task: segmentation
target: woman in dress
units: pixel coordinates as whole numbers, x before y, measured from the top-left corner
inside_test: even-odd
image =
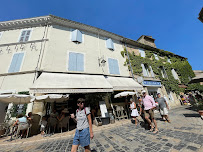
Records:
[[[131,111],[131,116],[135,121],[135,125],[136,127],[138,122],[136,117],[138,117],[139,116],[137,108],[135,103],[131,97],[130,102],[130,107],[128,108],[130,108],[132,112]]]

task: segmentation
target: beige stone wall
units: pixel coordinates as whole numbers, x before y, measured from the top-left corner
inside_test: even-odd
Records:
[[[14,90],[15,92],[28,91],[30,90],[28,89],[32,86],[35,75],[35,73],[29,73],[25,74],[18,74],[14,75],[0,76],[0,91],[10,90]]]
[[[0,54],[0,60],[2,64],[0,64],[0,74],[9,72],[8,71],[12,60],[13,55],[16,53],[24,52],[24,56],[21,67],[20,72],[24,71],[28,71],[35,70],[37,65],[38,60],[42,44],[40,43],[42,42],[37,42],[35,43],[36,49],[32,49],[31,47],[31,43],[21,44],[14,44],[10,45],[10,43],[15,43],[19,42],[19,39],[22,29],[18,29],[14,30],[4,31],[2,36],[0,39],[0,45],[3,44],[8,44],[5,46],[0,46],[1,53]],[[29,29],[31,29],[30,41],[37,40],[42,40],[45,28],[46,27],[34,27]]]
[[[122,76],[129,76],[129,72],[127,67],[123,65],[125,61],[125,60],[121,55],[121,51],[123,51],[123,48],[121,43],[113,39],[114,45],[115,50],[113,51],[109,50],[106,46],[106,41],[107,37],[103,37],[96,34],[94,34],[88,33],[84,31],[80,31],[83,33],[83,42],[79,44],[77,44],[71,41],[71,33],[74,29],[62,27],[60,26],[53,26],[50,31],[49,42],[47,43],[45,51],[43,56],[43,60],[41,68],[42,70],[53,71],[67,72],[71,72],[72,71],[68,71],[68,53],[70,52],[83,53],[84,55],[84,65],[85,65],[84,69],[84,73],[88,73],[103,74],[110,75],[109,72],[108,63],[108,58],[113,58],[118,60],[119,68],[121,77]],[[104,67],[100,67],[97,59],[101,57],[105,57],[104,58],[107,62],[106,62]]]
[[[131,46],[127,46],[127,48],[128,52],[132,53],[132,52],[136,53],[134,54],[138,56],[140,55],[139,50],[138,48]]]

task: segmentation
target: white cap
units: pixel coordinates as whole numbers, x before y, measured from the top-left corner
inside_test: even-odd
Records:
[[[147,92],[144,90],[143,89],[142,94]]]

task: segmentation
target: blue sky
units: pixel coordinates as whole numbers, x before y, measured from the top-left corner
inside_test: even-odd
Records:
[[[188,58],[189,63],[191,64],[194,70],[203,70],[203,24],[197,18],[200,11],[203,6],[203,0],[76,0],[78,1],[70,0],[7,0],[5,1],[1,1],[0,17],[0,21],[40,16],[51,14],[90,25],[115,33],[131,39],[137,40],[142,35],[150,35],[156,39],[155,43],[158,48],[163,49]]]

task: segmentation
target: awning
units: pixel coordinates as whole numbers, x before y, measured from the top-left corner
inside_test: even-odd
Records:
[[[68,93],[67,95],[55,94],[48,94],[46,95],[36,96],[30,100],[33,102],[34,101],[39,101],[52,102],[56,102],[54,101],[58,102],[62,102],[68,99],[69,97]]]
[[[194,83],[198,83],[203,82],[203,73],[201,73],[201,74],[193,78],[192,79],[189,83],[189,84]]]
[[[75,74],[71,74],[51,73],[42,73],[38,79],[37,79],[32,87],[30,87],[30,92],[35,93],[84,93],[103,92],[112,92],[113,90],[112,86],[108,83],[104,77],[105,76],[97,75],[93,75]]]
[[[26,74],[19,74],[3,76],[0,76],[0,92],[10,92],[7,90],[12,90],[12,91],[17,93],[18,92],[25,91],[29,91],[29,89],[33,84],[33,82],[35,74],[33,73],[30,73]]]
[[[113,90],[141,90],[143,89],[142,85],[141,85],[131,78],[121,77],[113,77],[107,76],[106,78],[109,83],[113,86]]]
[[[32,97],[34,96],[19,94],[3,94],[1,95],[0,96],[0,102],[7,103],[21,104],[30,103],[30,100],[35,97]]]

